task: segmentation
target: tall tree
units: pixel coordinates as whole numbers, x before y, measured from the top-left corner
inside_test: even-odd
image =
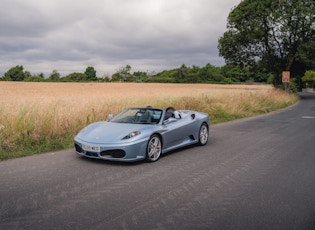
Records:
[[[59,81],[60,79],[60,74],[57,70],[53,70],[48,79],[48,80],[53,81]]]
[[[96,70],[94,69],[95,68],[90,66],[86,68],[85,75],[87,76],[87,80],[89,81],[93,81],[97,80],[96,74]]]
[[[121,67],[117,72],[112,75],[112,81],[131,81],[135,80],[135,78],[130,72],[132,68],[130,65],[126,65],[125,67]]]
[[[25,76],[24,68],[21,64],[21,66],[17,65],[16,67],[13,67],[7,71],[4,75],[4,80],[11,81],[23,81],[25,79],[26,75],[30,75],[30,74],[27,70]]]
[[[297,74],[303,75],[306,69],[311,68],[310,64],[313,64],[308,60],[314,60],[314,47],[313,52],[309,52],[310,43],[315,41],[315,0],[243,0],[240,4],[231,11],[228,17],[227,30],[219,40],[218,50],[221,56],[223,56],[228,64],[252,64],[258,62],[274,74],[275,78],[274,85],[280,85],[280,72],[286,70],[293,71]]]

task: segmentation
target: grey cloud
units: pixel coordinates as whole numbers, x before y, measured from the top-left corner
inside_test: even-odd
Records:
[[[0,26],[1,30],[0,39],[0,75],[13,66],[18,65],[24,65],[32,73],[40,72],[49,73],[56,69],[63,74],[84,70],[88,64],[94,66],[99,73],[113,73],[118,67],[129,63],[134,70],[151,71],[158,71],[177,67],[182,64],[203,66],[208,63],[216,65],[224,64],[223,58],[218,57],[217,40],[225,30],[226,18],[232,7],[238,4],[241,0],[224,0],[216,1],[200,0],[193,2],[189,0],[97,0],[87,2],[83,0],[47,0],[43,1],[27,0],[2,0],[0,12]]]

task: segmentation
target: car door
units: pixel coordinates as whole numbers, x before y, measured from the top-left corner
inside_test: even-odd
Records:
[[[163,126],[164,132],[162,133],[163,137],[163,149],[172,149],[184,145],[185,141],[187,142],[191,133],[191,129],[193,125],[192,122],[193,124],[192,118],[189,116],[184,118],[178,119],[173,119],[168,123],[164,123]]]

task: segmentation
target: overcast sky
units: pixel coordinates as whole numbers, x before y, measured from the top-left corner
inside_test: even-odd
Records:
[[[84,72],[87,66],[93,66],[97,72],[97,76],[110,75],[114,73],[122,67],[128,64],[132,67],[131,71],[158,72],[163,70],[177,68],[184,64],[188,66],[196,65],[200,67],[210,63],[216,66],[224,65],[224,59],[219,57],[217,47],[219,38],[226,30],[227,17],[232,8],[239,4],[241,0],[102,0],[0,0],[0,77],[13,66],[20,65],[33,74],[44,73],[47,78],[53,70],[57,70],[62,76],[74,72]]]

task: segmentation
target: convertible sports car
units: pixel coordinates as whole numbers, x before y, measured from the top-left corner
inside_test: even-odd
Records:
[[[82,130],[74,137],[74,144],[76,153],[82,156],[114,161],[136,161],[145,159],[150,162],[157,161],[162,154],[178,148],[193,144],[205,145],[208,141],[210,125],[210,120],[208,115],[204,113],[188,110],[176,110],[172,107],[165,109],[154,108],[150,106],[141,108],[129,108],[123,111],[108,121],[103,121],[92,123]]]

